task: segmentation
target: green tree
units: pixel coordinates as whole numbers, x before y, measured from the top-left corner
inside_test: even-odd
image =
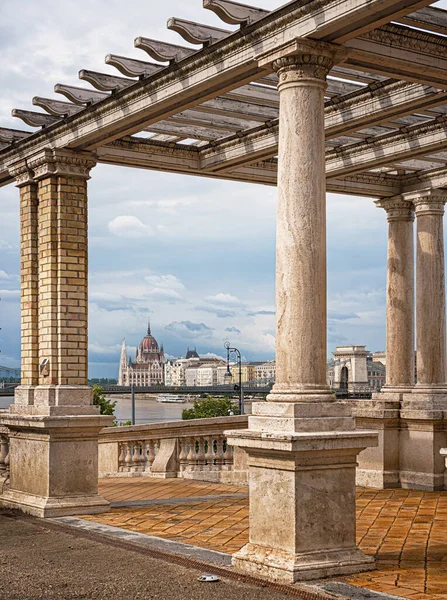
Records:
[[[100,415],[114,415],[114,410],[117,403],[116,401],[113,401],[106,398],[103,393],[104,389],[98,385],[93,385],[93,404],[99,406],[100,406]]]
[[[194,402],[193,408],[183,410],[182,415],[182,420],[187,420],[203,418],[208,418],[225,416],[229,416],[232,411],[235,415],[239,414],[239,410],[229,398],[218,398],[208,397],[203,400],[198,400]]]

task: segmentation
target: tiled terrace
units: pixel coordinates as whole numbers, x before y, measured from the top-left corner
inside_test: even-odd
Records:
[[[369,490],[359,489],[357,497],[358,541],[363,552],[377,557],[377,571],[344,578],[347,583],[416,600],[447,600],[447,492],[424,492],[405,490]],[[146,479],[108,479],[101,481],[100,489],[103,496],[116,504],[109,514],[87,518],[101,523],[228,553],[237,552],[248,540],[248,494],[245,488],[178,479],[168,480]],[[138,502],[139,506],[124,506],[125,502]]]

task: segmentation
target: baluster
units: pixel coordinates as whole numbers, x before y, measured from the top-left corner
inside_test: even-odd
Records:
[[[195,465],[196,454],[195,447],[195,438],[187,438],[189,449],[186,461],[188,470],[193,470]]]
[[[125,457],[124,462],[125,466],[123,470],[126,472],[130,472],[132,463],[132,446],[130,442],[126,442],[125,445]]]
[[[188,454],[187,449],[187,439],[185,438],[179,438],[180,450],[179,457],[180,471],[182,472],[186,470],[187,466],[187,458]]]
[[[233,447],[227,444],[227,440],[225,437],[223,440],[223,446],[224,454],[223,456],[224,460],[224,464],[223,469],[228,471],[233,469],[233,457],[234,453],[233,451]]]
[[[147,457],[146,470],[150,472],[153,463],[155,459],[155,445],[154,440],[149,440],[147,443]]]
[[[196,466],[195,470],[198,471],[202,471],[204,470],[205,460],[206,460],[205,453],[205,447],[204,449],[205,440],[203,437],[199,437],[196,443],[198,447],[197,449],[196,460]]]
[[[215,460],[216,470],[221,470],[222,468],[223,463],[224,459],[223,442],[223,436],[216,436],[216,453]]]
[[[119,446],[118,467],[118,472],[124,472],[125,470],[125,458],[126,454],[125,449],[125,443],[120,442],[118,446]]]
[[[205,462],[206,466],[206,470],[211,471],[212,469],[213,462],[214,458],[213,446],[213,442],[212,437],[208,436],[205,439],[206,441]]]

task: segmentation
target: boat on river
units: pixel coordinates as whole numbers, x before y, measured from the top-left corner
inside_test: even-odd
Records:
[[[185,403],[188,401],[187,400],[186,396],[181,395],[169,394],[162,394],[157,396],[157,402],[168,403]]]

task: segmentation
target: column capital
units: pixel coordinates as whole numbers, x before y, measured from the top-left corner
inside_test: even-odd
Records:
[[[405,198],[411,201],[414,205],[416,216],[429,215],[436,215],[440,216],[444,215],[444,206],[447,201],[447,192],[443,190],[427,190],[416,193],[405,195]]]
[[[15,179],[16,183],[16,187],[20,188],[26,185],[28,185],[34,182],[34,178],[32,170],[29,166],[28,162],[25,158],[21,160],[13,163],[8,164],[7,166],[9,174]]]
[[[96,164],[96,159],[91,153],[81,152],[75,152],[63,149],[48,149],[48,148],[31,157],[28,161],[28,166],[33,171],[35,180],[37,180],[54,175],[81,178],[86,180],[90,178],[90,171]]]
[[[295,81],[305,80],[309,81],[316,80],[324,83],[327,75],[334,64],[345,61],[350,50],[333,44],[306,39],[296,39],[282,47],[271,52],[268,52],[258,58],[258,62],[259,66],[271,66],[278,73],[280,80],[280,84]]]
[[[395,196],[397,197],[385,198],[375,201],[375,205],[379,208],[383,208],[386,212],[388,222],[399,221],[414,221],[414,210],[412,202],[404,199],[402,196]]]

